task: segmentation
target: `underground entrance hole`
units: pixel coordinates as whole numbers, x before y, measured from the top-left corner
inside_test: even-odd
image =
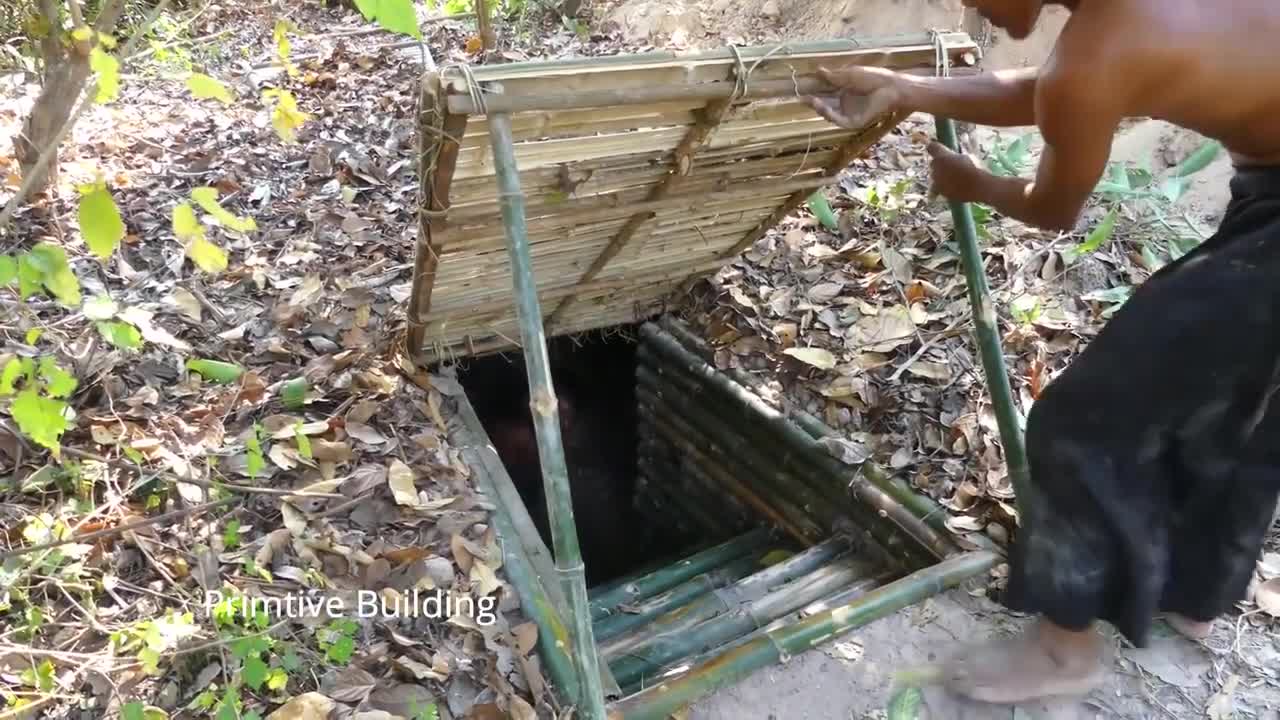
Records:
[[[637,325],[548,339],[548,355],[560,410],[563,443],[577,529],[589,587],[594,587],[661,567],[693,551],[727,539],[694,523],[682,521],[670,505],[682,501],[663,474],[672,470],[652,432],[641,432],[643,421],[637,395]],[[456,374],[546,547],[552,546],[524,360],[520,352],[508,352],[460,360]]]

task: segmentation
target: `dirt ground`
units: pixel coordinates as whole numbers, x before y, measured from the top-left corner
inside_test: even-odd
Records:
[[[972,588],[961,588],[876,622],[825,647],[792,658],[787,665],[761,670],[744,682],[693,705],[689,720],[832,720],[882,717],[894,689],[894,673],[942,658],[958,644],[1013,632],[1025,619],[1012,617]],[[1112,637],[1113,664],[1104,686],[1086,698],[1015,707],[984,705],[959,701],[936,688],[925,692],[928,720],[1071,720],[1159,718],[1256,718],[1260,720],[1280,719],[1280,694],[1272,687],[1246,687],[1253,668],[1277,668],[1280,649],[1274,642],[1257,641],[1260,636],[1239,636],[1229,622],[1219,622],[1212,637],[1201,646],[1177,636],[1159,623],[1149,649],[1124,647]],[[1235,693],[1219,693],[1223,685],[1235,685]]]

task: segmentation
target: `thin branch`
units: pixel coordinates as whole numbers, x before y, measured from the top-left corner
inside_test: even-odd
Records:
[[[181,478],[173,474],[163,472],[158,474],[158,479],[173,484],[188,484],[211,490],[224,490],[231,493],[269,495],[292,498],[318,498],[347,500],[347,496],[335,493],[322,493],[230,484],[221,484],[195,479]],[[63,447],[62,452],[67,455],[108,465],[125,471],[138,471],[139,467],[129,462],[114,460],[89,452],[67,447]]]
[[[240,498],[223,498],[223,499],[200,505],[173,511],[149,518],[57,541],[41,544],[0,553],[0,564],[10,559],[71,544],[84,543],[106,537],[114,536],[167,521],[182,518],[199,512],[235,502]]]

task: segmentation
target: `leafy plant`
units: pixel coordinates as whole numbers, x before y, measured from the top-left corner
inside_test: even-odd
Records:
[[[358,629],[357,623],[351,619],[342,618],[333,620],[316,631],[317,643],[328,661],[335,664],[344,665],[350,661],[355,649],[354,636]]]

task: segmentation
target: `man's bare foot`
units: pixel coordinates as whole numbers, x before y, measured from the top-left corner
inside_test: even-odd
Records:
[[[943,683],[954,693],[982,702],[1006,704],[1023,702],[1051,697],[1085,695],[1099,685],[1103,678],[1104,643],[1093,628],[1083,632],[1068,631],[1042,620],[1015,638],[997,641],[965,649],[942,667]]]
[[[1164,616],[1165,621],[1177,632],[1191,640],[1199,642],[1208,638],[1212,631],[1213,621],[1196,621],[1175,613],[1169,613]]]

